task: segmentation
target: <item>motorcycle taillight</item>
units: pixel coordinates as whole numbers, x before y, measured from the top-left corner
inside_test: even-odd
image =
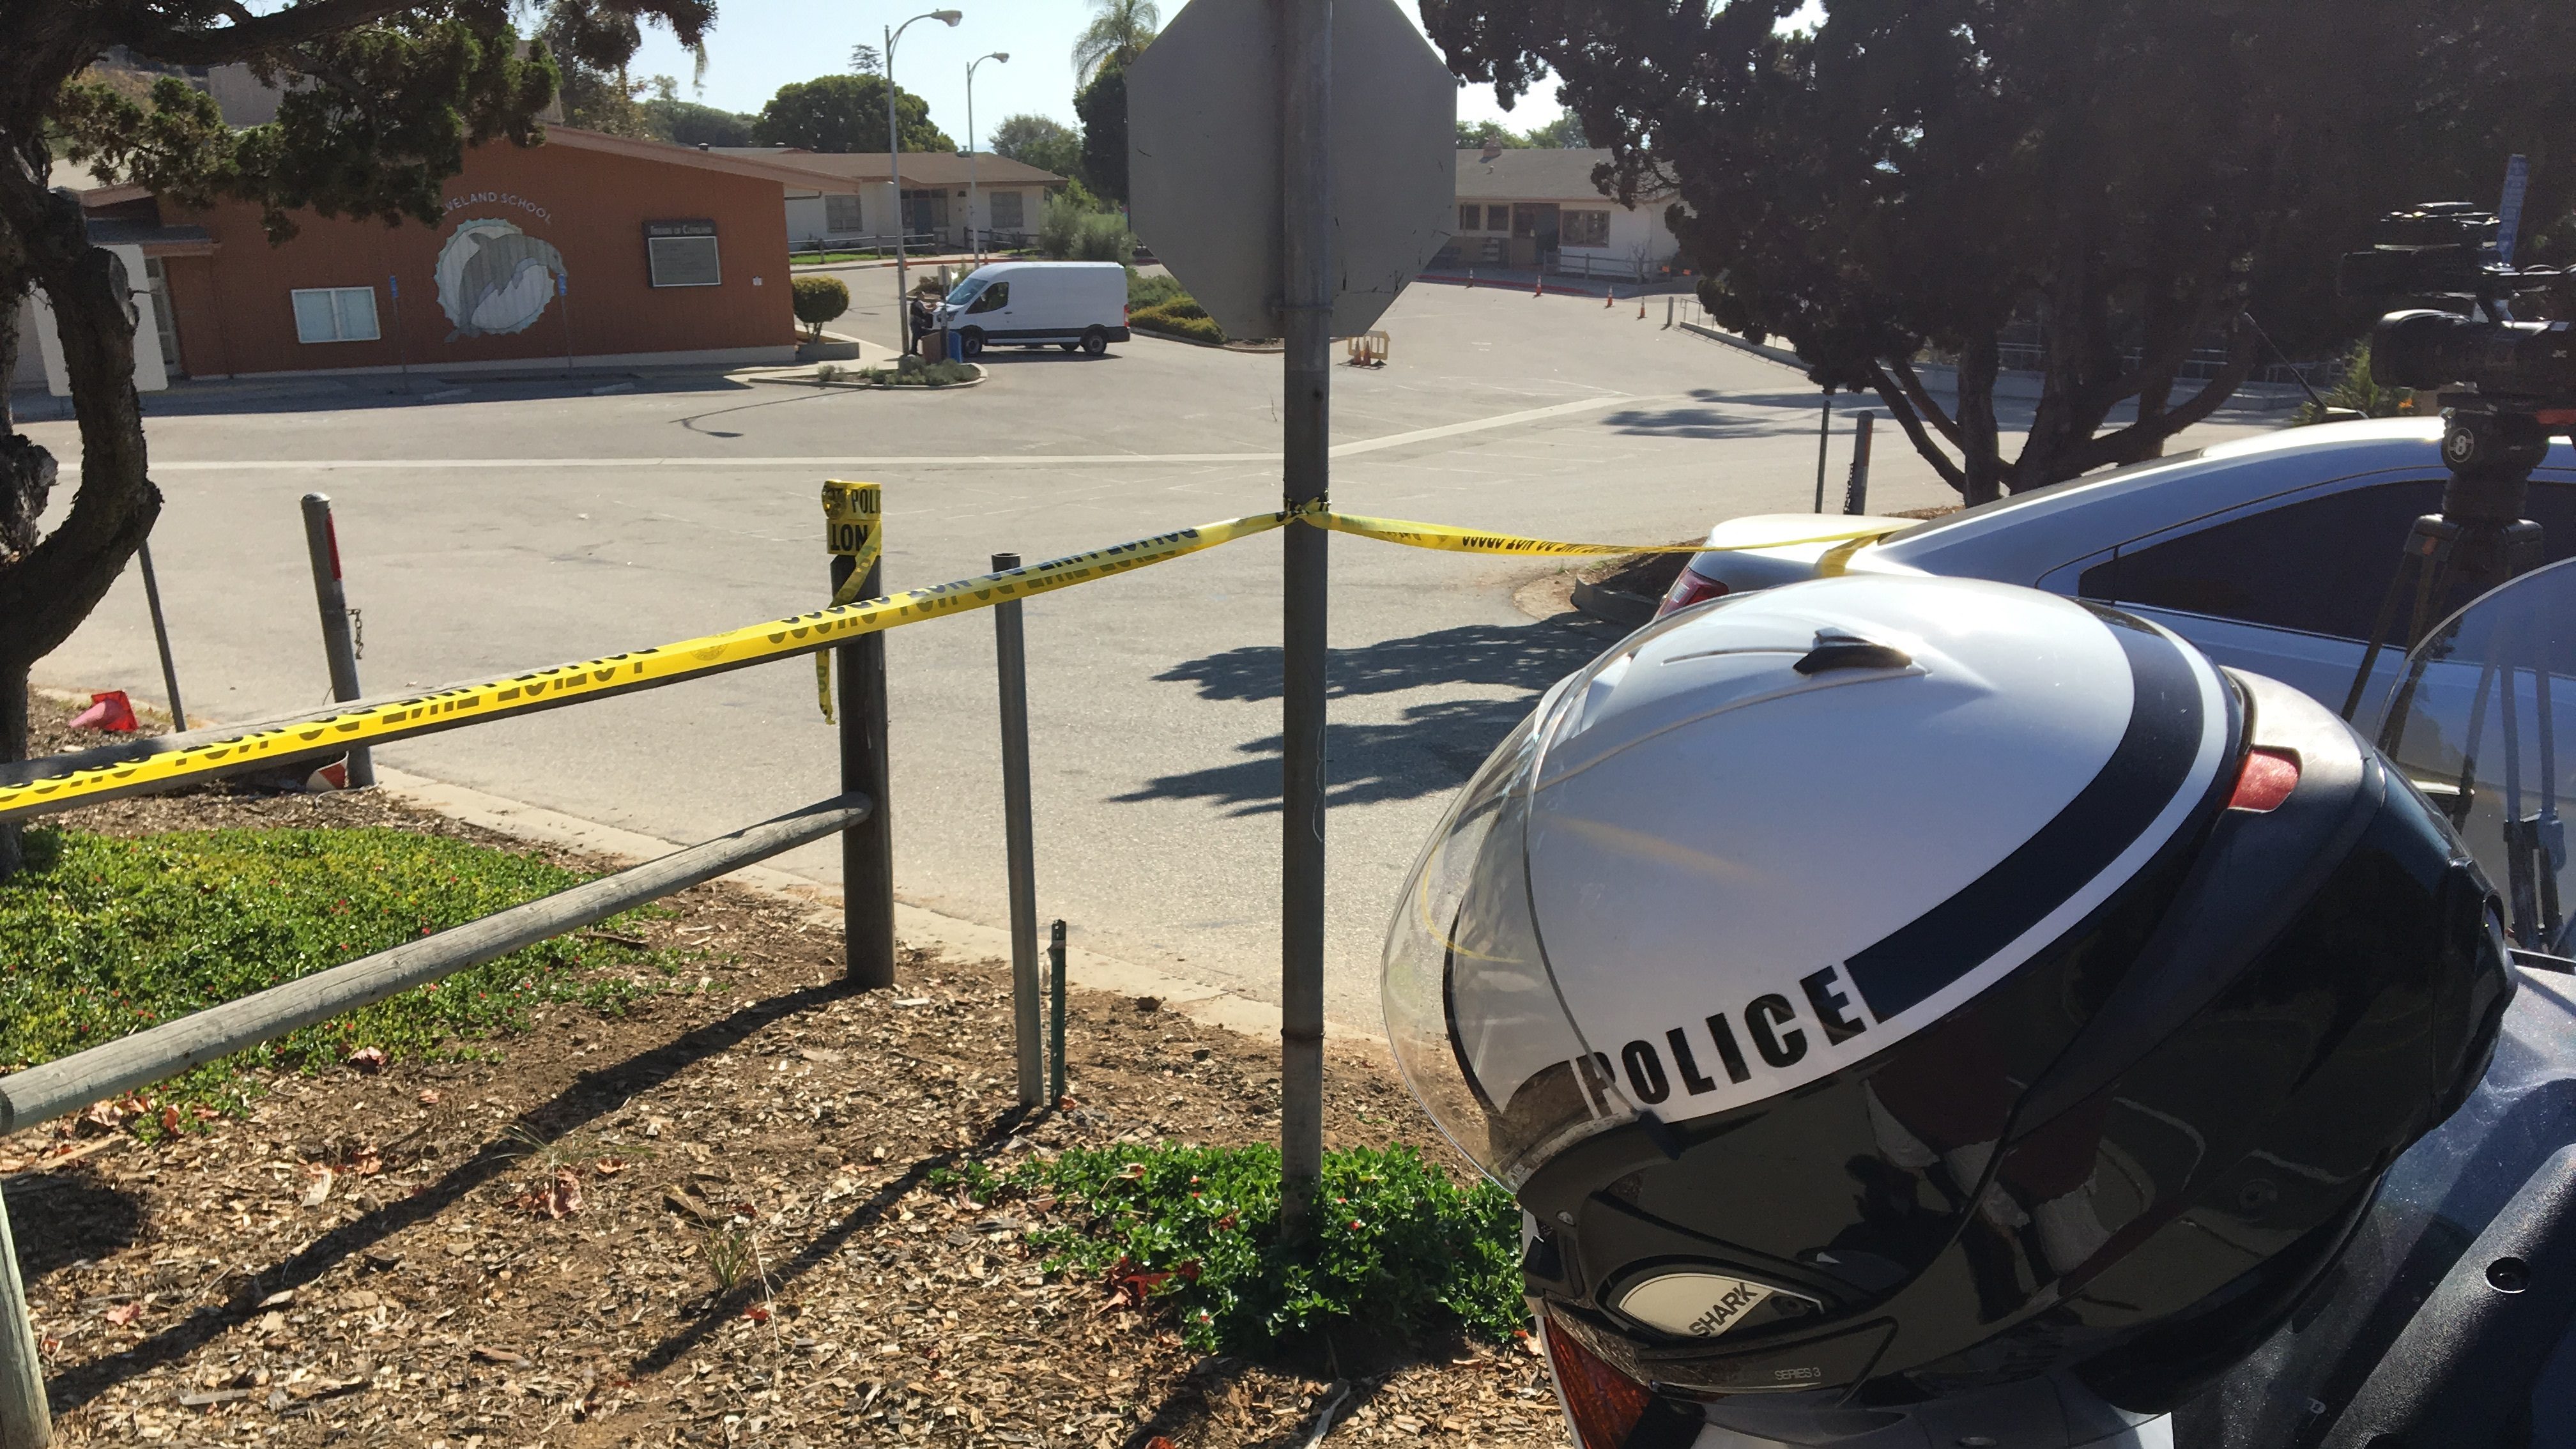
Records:
[[[1664,1398],[1611,1366],[1541,1313],[1541,1339],[1577,1449],[1687,1449],[1700,1435],[1705,1419],[1695,1405]]]
[[[1722,582],[1708,578],[1685,566],[1657,607],[1656,617],[1660,618],[1692,605],[1723,596],[1729,592],[1729,587]]]

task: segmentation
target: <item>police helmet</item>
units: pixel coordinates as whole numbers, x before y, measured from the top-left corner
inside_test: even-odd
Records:
[[[2510,989],[2494,895],[2438,813],[2337,717],[2274,681],[2222,670],[2167,630],[2102,606],[1977,580],[1846,576],[1731,597],[1659,620],[1550,691],[1465,788],[1414,869],[1385,947],[1384,1014],[1407,1083],[1450,1139],[1527,1210],[1524,1275],[1583,1444],[1688,1443],[1709,1423],[1804,1444],[1870,1439],[1959,1401],[2027,1404],[2038,1383],[2056,1415],[2120,1425],[2167,1410],[2257,1344],[2332,1265],[2391,1159],[2450,1112],[2481,1073]]]

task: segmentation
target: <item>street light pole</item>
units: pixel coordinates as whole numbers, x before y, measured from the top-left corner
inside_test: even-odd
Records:
[[[899,172],[900,137],[894,66],[896,44],[909,25],[923,19],[936,19],[953,28],[959,23],[963,13],[954,9],[935,11],[916,16],[886,32],[884,54],[889,142],[890,179],[896,216],[895,239],[898,287],[895,311],[899,334],[899,355],[910,354],[912,341],[908,309],[908,287],[905,242],[905,211]]]
[[[972,96],[972,86],[975,69],[986,59],[1008,64],[1009,53],[994,52],[970,62],[966,74],[966,106],[968,114],[969,143],[967,151],[970,167],[967,225],[971,249],[976,263],[980,266],[983,259],[983,246],[975,226],[978,198],[976,159],[977,153],[977,133],[975,129]]]

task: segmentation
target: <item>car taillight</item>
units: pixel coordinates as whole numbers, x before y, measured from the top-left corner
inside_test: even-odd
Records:
[[[1658,606],[1656,614],[1659,618],[1683,608],[1725,595],[1729,590],[1726,584],[1706,577],[1685,566]]]
[[[2229,808],[2265,814],[2281,805],[2298,785],[2300,768],[2296,757],[2286,752],[2257,748],[2248,753],[2229,802]]]
[[[1540,1317],[1542,1340],[1577,1449],[1687,1449],[1700,1434],[1705,1418],[1694,1406],[1661,1397],[1596,1356],[1542,1313]]]

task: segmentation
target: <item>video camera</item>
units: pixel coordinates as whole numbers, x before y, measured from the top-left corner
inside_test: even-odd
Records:
[[[2500,218],[2464,202],[2427,203],[2383,218],[2380,238],[2370,250],[2345,254],[2338,273],[2338,294],[2357,299],[2412,299],[2436,304],[2435,308],[2390,312],[2375,326],[2372,343],[2372,376],[2380,385],[2421,390],[2466,389],[2476,398],[2445,398],[2446,402],[2500,415],[2576,410],[2576,328],[2564,321],[2520,322],[2511,315],[2516,299],[2536,298],[2544,309],[2562,316],[2576,296],[2576,276],[2551,268],[2516,269],[2499,246]]]

